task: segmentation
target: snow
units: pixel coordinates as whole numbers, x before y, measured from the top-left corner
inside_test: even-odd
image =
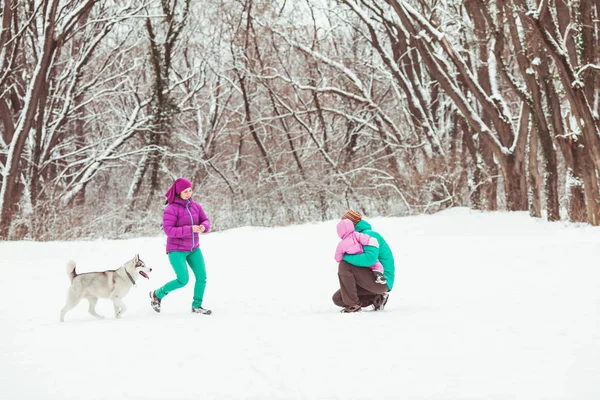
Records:
[[[596,261],[600,230],[592,226],[547,222],[530,218],[524,213],[482,213],[465,209],[453,209],[431,216],[368,219],[394,249],[397,266],[396,283],[385,311],[341,315],[330,299],[338,284],[333,256],[337,242],[335,221],[278,228],[247,227],[203,235],[201,244],[207,264],[208,282],[204,306],[213,310],[212,316],[190,314],[192,283],[163,299],[163,313],[157,314],[149,307],[148,292],[174,277],[164,251],[164,236],[119,241],[105,240],[70,242],[0,242],[0,262],[4,276],[0,279],[2,336],[0,343],[0,389],[4,399],[113,399],[353,399],[490,399],[497,400],[566,399],[591,400],[600,398],[600,269]],[[144,280],[124,299],[129,308],[121,320],[114,319],[110,302],[100,299],[97,310],[107,318],[99,321],[88,315],[85,301],[66,315],[66,323],[57,322],[68,284],[64,264],[69,257],[77,261],[79,272],[117,268],[137,253],[153,270],[149,281]]]

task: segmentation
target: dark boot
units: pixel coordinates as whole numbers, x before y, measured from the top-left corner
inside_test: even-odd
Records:
[[[389,292],[384,292],[386,293],[376,295],[373,301],[373,310],[376,311],[383,311],[387,303],[389,296]]]
[[[353,306],[348,306],[342,309],[341,312],[342,313],[349,313],[360,312],[361,310],[361,306],[359,305],[351,305]]]

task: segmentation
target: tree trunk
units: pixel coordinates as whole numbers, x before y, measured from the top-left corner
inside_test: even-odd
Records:
[[[9,146],[9,151],[6,163],[5,177],[0,190],[0,239],[7,239],[10,227],[18,207],[22,190],[18,187],[20,183],[19,174],[21,158],[29,132],[35,124],[35,117],[40,103],[46,101],[40,97],[45,93],[46,81],[56,47],[56,42],[54,38],[56,13],[59,1],[55,0],[48,7],[45,18],[47,25],[44,32],[42,51],[37,64],[36,73],[31,80],[26,99],[14,136]]]
[[[538,154],[538,138],[535,131],[527,129],[529,130],[526,132],[522,132],[522,134],[527,134],[529,138],[529,158],[528,163],[530,199],[529,214],[533,217],[541,218],[542,214],[541,213],[542,206],[541,201],[541,186],[542,178],[539,171],[537,158]],[[524,108],[524,112],[528,113],[528,108]]]
[[[501,162],[501,166],[505,187],[505,198],[507,211],[524,211],[528,210],[528,197],[527,186],[524,171],[524,159],[522,154],[510,154]]]

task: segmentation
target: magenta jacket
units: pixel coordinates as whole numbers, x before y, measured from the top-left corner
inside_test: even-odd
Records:
[[[199,247],[199,234],[192,231],[192,225],[202,225],[206,228],[205,232],[209,232],[210,228],[210,222],[200,204],[190,199],[186,201],[176,196],[173,202],[167,205],[164,210],[163,219],[163,229],[167,237],[166,253],[177,251],[190,252]]]

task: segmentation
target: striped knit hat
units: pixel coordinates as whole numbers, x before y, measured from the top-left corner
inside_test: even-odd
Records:
[[[359,213],[353,210],[348,210],[342,217],[342,219],[348,219],[352,221],[355,225],[362,219],[362,215]]]

